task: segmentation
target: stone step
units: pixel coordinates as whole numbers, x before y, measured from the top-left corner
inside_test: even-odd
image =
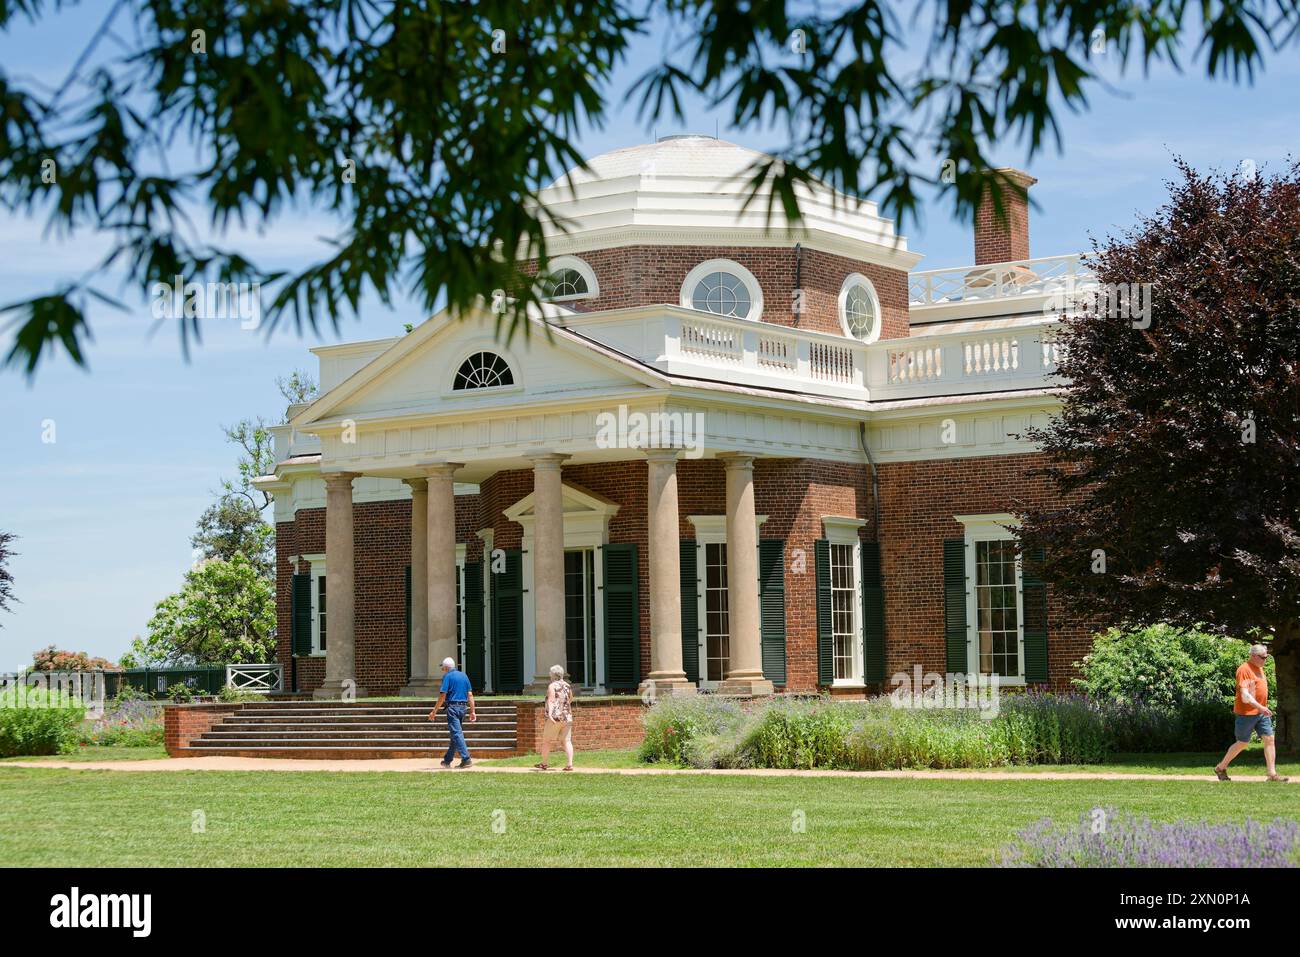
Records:
[[[417,731],[427,730],[431,727],[446,728],[446,723],[440,719],[436,722],[382,722],[378,721],[356,722],[328,722],[257,720],[234,720],[222,722],[220,728],[227,729],[302,731],[327,730],[354,731],[379,730],[398,731]],[[463,726],[467,732],[473,730],[515,730],[516,724],[512,721],[489,721],[481,719],[472,723],[466,722]]]
[[[320,711],[305,711],[293,709],[257,709],[230,713],[246,717],[275,718],[291,717],[317,719],[335,719],[342,718],[427,719],[431,709],[389,710],[382,711],[365,709]],[[478,716],[515,720],[515,711],[483,709],[479,708],[475,712]],[[446,711],[439,711],[440,720]]]
[[[391,759],[422,759],[441,760],[446,751],[446,746],[436,748],[380,747],[307,747],[244,748],[217,747],[199,748],[180,748],[175,751],[177,757],[195,757],[224,756],[254,758],[274,758],[334,760]],[[490,748],[480,748],[473,751],[476,756],[487,758],[513,756],[518,752],[514,749]]]
[[[373,750],[377,749],[424,750],[443,752],[450,746],[448,740],[426,739],[373,739],[369,738],[304,740],[300,739],[262,739],[252,740],[241,738],[218,739],[214,740],[201,738],[190,742],[189,749],[202,750],[219,749],[242,750],[270,749],[283,750],[319,750],[326,749],[341,750],[360,749]],[[517,748],[514,739],[486,742],[467,741],[467,746],[471,752],[478,750],[513,751]]]
[[[314,740],[329,739],[336,740],[367,739],[401,740],[412,739],[433,739],[444,740],[450,737],[444,732],[398,732],[370,731],[360,732],[318,731],[296,732],[290,735],[280,731],[252,731],[215,728],[198,736],[199,740],[227,740],[234,738],[253,740]],[[464,735],[467,741],[480,740],[514,740],[516,736],[513,728]]]

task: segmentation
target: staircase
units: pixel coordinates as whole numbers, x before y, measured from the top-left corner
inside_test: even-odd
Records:
[[[255,757],[340,758],[442,758],[450,743],[443,711],[434,723],[427,717],[435,702],[431,700],[403,700],[348,703],[329,701],[250,702],[221,720],[177,751],[186,756],[215,755]],[[477,722],[463,724],[468,749],[474,757],[502,757],[516,754],[516,704],[512,701],[480,700],[476,702]]]

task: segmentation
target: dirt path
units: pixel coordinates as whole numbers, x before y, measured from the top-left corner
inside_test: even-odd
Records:
[[[134,772],[217,771],[349,772],[443,772],[434,759],[324,760],[271,758],[267,759],[213,756],[196,758],[91,762],[50,759],[0,763],[0,767],[27,767]],[[675,775],[886,778],[973,780],[1093,780],[1180,781],[1199,782],[1214,781],[1213,773],[1161,774],[1109,772],[1053,772],[900,770],[896,771],[788,770],[779,769],[705,770],[667,768],[599,768],[578,766],[574,773],[629,775]],[[538,770],[527,767],[496,767],[485,761],[474,765],[467,773],[543,774]],[[1266,782],[1262,775],[1234,776],[1234,782]],[[564,774],[554,767],[547,774]],[[1300,779],[1292,778],[1291,783],[1300,783]]]

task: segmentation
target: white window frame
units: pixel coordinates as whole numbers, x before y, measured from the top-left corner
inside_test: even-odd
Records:
[[[873,283],[861,273],[853,273],[844,280],[838,298],[838,315],[844,335],[856,342],[867,344],[874,343],[879,339],[883,322],[879,297]],[[871,335],[864,340],[854,336],[849,326],[847,314],[847,302],[849,291],[856,285],[864,285],[871,300],[875,315],[875,323]]]
[[[680,306],[698,313],[720,319],[733,319],[747,321],[760,321],[764,311],[762,290],[755,276],[741,264],[729,259],[712,259],[699,264],[688,273],[682,284],[680,292]],[[741,280],[748,291],[751,303],[749,312],[744,316],[735,317],[723,316],[704,310],[697,310],[693,305],[695,287],[708,275],[715,272],[727,273]]]
[[[307,563],[309,567],[311,602],[311,657],[324,657],[326,652],[320,648],[319,623],[319,588],[318,579],[326,577],[326,557],[323,553],[299,556],[299,562]]]
[[[863,593],[861,539],[859,532],[867,524],[865,519],[842,516],[822,516],[823,535],[830,545],[846,545],[851,547],[851,557],[854,594],[852,611],[854,623],[852,633],[856,640],[853,661],[853,677],[833,679],[833,687],[865,687],[864,674],[864,622],[862,612]]]
[[[595,272],[587,262],[575,256],[564,255],[549,260],[546,273],[540,277],[543,283],[542,294],[548,301],[559,303],[598,298],[600,294],[599,287]],[[565,269],[570,269],[580,274],[587,285],[587,292],[578,294],[552,297],[546,295],[545,283],[549,282],[550,277]]]
[[[488,395],[498,395],[524,391],[522,365],[513,354],[491,338],[479,338],[456,353],[446,372],[442,394],[444,398],[465,399]],[[472,356],[481,352],[493,353],[498,356],[507,364],[513,380],[512,384],[508,385],[456,390],[454,386],[457,375],[463,363]]]
[[[967,674],[980,675],[977,594],[976,543],[990,541],[1015,541],[1015,535],[1008,526],[1019,526],[1019,519],[1008,513],[978,515],[958,515],[953,517],[964,527],[966,588],[967,648]],[[1019,672],[1016,676],[1001,676],[998,683],[1002,686],[1024,686],[1025,649],[1024,644],[1024,601],[1021,557],[1017,555],[1015,561],[1015,586],[1017,606],[1017,637]]]
[[[696,593],[698,630],[697,641],[699,669],[698,684],[701,689],[715,688],[720,682],[709,681],[706,676],[707,644],[706,624],[707,618],[706,574],[704,546],[708,544],[727,544],[726,527],[727,516],[723,515],[692,515],[687,518],[695,529],[696,565]],[[762,525],[767,521],[768,515],[757,515],[756,520],[756,549]],[[728,548],[727,562],[728,578],[732,567],[730,552]],[[756,594],[760,585],[755,580]]]

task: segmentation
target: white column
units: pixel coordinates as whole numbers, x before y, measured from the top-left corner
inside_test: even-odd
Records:
[[[764,678],[762,668],[758,590],[757,523],[754,498],[753,456],[737,453],[719,455],[726,465],[726,518],[730,665],[718,692],[723,694],[756,695],[773,693],[773,684]]]
[[[427,542],[428,520],[428,484],[426,478],[413,478],[403,480],[411,489],[410,617],[411,673],[407,685],[401,689],[400,695],[422,697],[431,694],[436,687],[430,667],[429,647],[428,592],[428,546]]]
[[[433,463],[423,467],[427,475],[428,489],[427,512],[427,576],[428,660],[432,676],[440,683],[443,658],[457,659],[456,611],[458,599],[456,591],[456,539],[454,473],[463,466],[458,463]]]
[[[681,618],[680,559],[680,530],[676,471],[677,449],[650,449],[645,452],[648,466],[647,528],[651,645],[651,672],[641,684],[639,691],[643,698],[695,693],[696,685],[688,680],[683,669]]]
[[[568,456],[551,453],[540,453],[529,456],[534,465],[534,500],[533,589],[535,633],[535,674],[528,691],[544,691],[549,683],[549,668],[556,664],[564,665],[566,660],[564,607],[565,586],[564,577],[564,538],[561,464]]]
[[[364,697],[365,692],[356,681],[355,654],[354,542],[352,484],[358,473],[324,473],[326,488],[326,596],[329,629],[326,653],[326,676],[323,685],[312,694],[316,698]]]

